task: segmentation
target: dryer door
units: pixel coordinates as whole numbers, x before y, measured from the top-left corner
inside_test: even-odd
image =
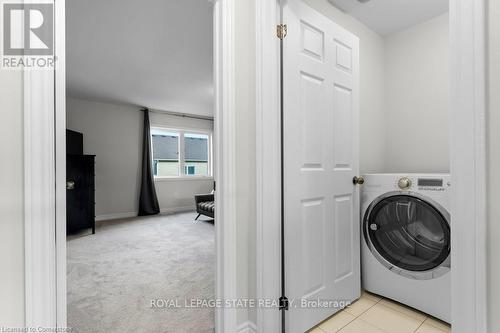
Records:
[[[437,276],[428,277],[424,274],[412,274],[412,272],[427,272],[436,270],[444,265],[449,267],[450,245],[450,236],[449,213],[439,205],[431,200],[415,193],[391,192],[375,200],[368,209],[364,221],[364,235],[368,246],[379,261],[391,270],[417,278],[432,278]]]

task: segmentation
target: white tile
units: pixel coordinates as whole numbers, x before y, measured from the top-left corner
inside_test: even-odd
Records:
[[[306,332],[307,333],[325,333],[320,327],[316,327]]]
[[[397,311],[401,312],[409,316],[418,320],[424,321],[427,317],[425,314],[417,310],[399,303],[393,301],[388,299],[384,299],[379,302],[379,303]]]
[[[353,321],[341,330],[340,329],[339,333],[387,333],[359,319],[356,319]]]
[[[378,303],[363,314],[359,318],[376,327],[389,333],[413,333],[422,324],[424,320],[418,320],[405,314]]]
[[[357,317],[359,316],[372,307],[376,304],[378,304],[376,302],[367,298],[362,297],[356,301],[348,307],[345,308],[345,311]]]
[[[415,333],[446,333],[446,331],[441,330],[424,322]]]
[[[356,318],[355,316],[343,310],[336,314],[319,325],[320,328],[324,331],[328,333],[335,333],[351,322]]]
[[[361,296],[362,297],[369,299],[375,302],[378,302],[383,299],[381,296],[368,292],[364,290],[363,289]]]

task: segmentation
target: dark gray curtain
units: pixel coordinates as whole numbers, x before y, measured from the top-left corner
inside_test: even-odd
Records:
[[[142,162],[141,187],[139,201],[139,216],[154,215],[160,213],[159,205],[154,184],[154,181],[152,167],[152,151],[150,126],[149,117],[149,109],[143,109],[144,115],[143,141]]]

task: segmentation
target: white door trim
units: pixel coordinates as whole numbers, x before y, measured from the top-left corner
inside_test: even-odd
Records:
[[[66,278],[67,271],[66,260],[66,56],[65,13],[65,0],[55,0],[55,36],[56,46],[55,53],[57,57],[58,65],[56,69],[54,78],[55,92],[55,145],[56,177],[55,181],[56,187],[56,205],[55,209],[56,213],[56,302],[57,319],[56,323],[58,327],[67,327],[67,291],[66,287],[67,283]]]
[[[452,320],[454,333],[465,333],[470,332],[487,333],[487,269],[486,264],[487,256],[487,243],[486,230],[487,226],[486,199],[486,90],[487,67],[486,62],[486,0],[451,0],[450,8],[451,101],[450,105],[451,123],[451,154],[452,192],[451,208],[452,214]]]
[[[216,201],[217,205],[216,214],[216,295],[216,299],[236,299],[236,254],[237,250],[236,241],[236,195],[235,186],[236,182],[235,113],[235,69],[234,65],[235,43],[235,0],[214,0],[214,60],[215,94],[215,116],[214,120],[215,156]],[[216,309],[216,333],[231,332],[237,332],[237,315],[235,309]]]
[[[57,304],[60,299],[60,287],[65,287],[58,282],[59,264],[60,259],[65,262],[65,244],[56,241],[56,234],[59,230],[61,225],[58,219],[65,213],[64,206],[59,205],[61,198],[56,177],[65,177],[64,173],[56,176],[56,166],[58,162],[55,147],[55,137],[59,138],[57,126],[63,123],[65,128],[64,116],[56,119],[56,109],[61,105],[54,97],[56,87],[54,78],[64,79],[61,73],[62,66],[55,71],[45,70],[25,70],[23,74],[24,82],[24,176],[25,272],[25,327],[55,327],[59,319],[65,325],[65,321],[59,318],[60,313]],[[61,41],[64,41],[64,27],[55,37],[56,56],[61,57],[60,65],[64,65],[64,53],[61,48]],[[56,4],[53,0],[46,3],[55,3],[54,9],[59,15],[55,17],[55,25],[60,26],[61,22],[59,18],[61,11],[64,7],[64,2],[58,0]],[[61,144],[65,146],[65,138]]]
[[[451,164],[453,183],[452,212],[452,245],[454,255],[452,261],[452,320],[454,333],[487,333],[486,244],[486,148],[485,131],[486,103],[486,4],[485,0],[450,0],[451,79]],[[256,237],[257,277],[257,297],[274,298],[279,297],[280,279],[279,265],[280,249],[280,212],[278,208],[280,195],[279,112],[279,61],[279,52],[276,36],[276,25],[280,20],[275,1],[256,0],[256,41],[257,117],[256,121],[257,135],[257,169],[257,232]],[[277,312],[259,309],[257,319],[258,332],[279,331],[281,318]]]
[[[279,40],[276,34],[276,26],[280,20],[281,14],[279,0],[255,0],[256,30],[256,174],[256,223],[256,298],[261,299],[269,299],[276,300],[280,297],[281,279],[281,228],[280,224],[281,212],[281,196],[280,183],[281,169],[280,154],[281,150],[280,141],[280,101]],[[257,332],[280,332],[281,322],[281,313],[275,309],[257,308]]]
[[[24,71],[24,116],[25,244],[25,323],[27,327],[66,327],[66,257],[65,162],[66,158],[65,145],[65,22],[65,0],[53,0],[55,4],[55,52],[58,62],[56,71]],[[216,298],[236,298],[236,255],[235,168],[234,69],[234,0],[214,0],[214,55],[216,94],[215,144],[217,148],[216,178],[218,182],[216,196],[217,203],[216,245],[217,251],[216,266]],[[216,317],[217,332],[235,332],[237,328],[236,310],[232,309],[218,309]]]
[[[54,141],[54,83],[52,71],[32,71],[26,70],[24,74],[24,196],[25,206],[24,210],[25,232],[25,321],[27,327],[54,327],[56,320],[56,234],[55,160]]]

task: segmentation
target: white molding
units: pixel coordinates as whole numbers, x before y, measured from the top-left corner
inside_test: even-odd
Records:
[[[280,120],[279,41],[276,36],[276,26],[280,19],[279,0],[272,1],[266,0],[256,0],[255,4],[256,22],[256,153],[256,204],[257,208],[256,247],[256,295],[257,299],[276,299],[280,298],[281,278],[281,236],[280,212],[281,202],[280,177],[281,173],[280,150]],[[281,332],[281,313],[275,309],[257,308],[257,332]]]
[[[451,129],[451,137],[452,209],[452,324],[454,333],[487,333],[487,283],[486,200],[486,47],[486,0],[456,0],[450,2],[451,103],[450,107]]]
[[[67,327],[67,287],[66,274],[67,270],[66,259],[66,153],[66,60],[65,51],[66,47],[65,30],[65,0],[55,0],[55,54],[57,58],[57,66],[55,70],[55,138],[56,198],[55,206],[56,214],[56,277],[56,295],[57,326],[62,328]]]
[[[54,99],[47,96],[54,96],[53,88],[54,84],[52,71],[26,71],[24,77],[24,164],[25,236],[25,316],[26,326],[35,327],[40,326],[55,327],[56,321],[56,275],[55,204],[54,114]]]
[[[195,212],[196,210],[196,208],[194,204],[192,205],[167,208],[160,209],[160,213],[166,215],[174,214],[178,213],[191,212]]]
[[[95,220],[97,222],[110,221],[120,219],[124,219],[138,217],[138,211],[134,211],[130,212],[114,213],[97,215]],[[189,206],[185,206],[166,208],[161,208],[160,213],[166,215],[187,212],[195,212],[196,208],[193,204]]]
[[[216,299],[233,299],[237,297],[236,286],[236,254],[237,250],[236,241],[236,191],[235,187],[236,179],[235,118],[234,108],[235,104],[235,61],[234,57],[235,51],[235,24],[234,20],[235,12],[235,0],[215,0],[213,9],[214,30],[214,67],[215,89],[215,115],[214,130],[215,152],[217,156],[215,166],[215,178],[217,182],[217,189],[215,197],[217,203],[216,218],[216,277]],[[237,315],[235,309],[228,308],[216,309],[216,333],[235,332],[237,328]]]
[[[161,177],[155,176],[154,179],[155,182],[172,181],[201,181],[199,182],[208,181],[212,181],[215,179],[211,176],[185,176]]]
[[[259,332],[258,330],[256,325],[252,322],[251,321],[247,321],[242,324],[238,326],[236,332],[239,333],[255,333]],[[260,331],[260,332],[264,332],[265,331]]]
[[[65,0],[54,1],[55,21],[56,30],[55,39],[56,70],[24,70],[24,141],[25,251],[25,326],[30,327],[66,327],[66,253],[65,168],[56,172],[56,166],[65,161],[65,49],[65,37],[64,18]],[[62,96],[55,101],[55,93]],[[64,237],[62,242],[60,236]]]
[[[200,134],[213,135],[213,129],[206,129],[193,127],[183,126],[167,126],[162,124],[158,124],[158,122],[154,122],[156,123],[151,123],[150,126],[152,130],[168,131],[173,132],[179,132],[181,131],[188,132],[196,134]]]
[[[115,213],[107,214],[97,215],[95,219],[96,222],[110,221],[120,219],[125,219],[129,218],[138,217],[138,213],[139,212],[135,211],[133,212]]]
[[[25,262],[25,326],[30,327],[57,327],[57,316],[56,301],[57,295],[56,272],[56,209],[55,137],[54,86],[54,70],[34,70],[26,69],[24,73],[24,184]]]

